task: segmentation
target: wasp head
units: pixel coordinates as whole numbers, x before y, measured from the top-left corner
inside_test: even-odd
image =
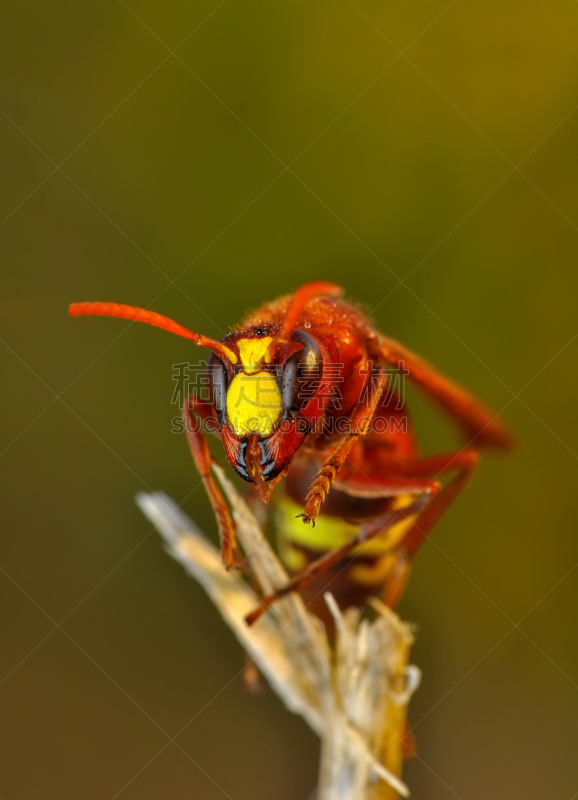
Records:
[[[277,478],[285,474],[324,405],[318,395],[324,363],[328,356],[323,345],[305,331],[297,329],[292,331],[288,340],[279,339],[280,326],[246,328],[222,339],[223,344],[237,355],[235,363],[219,354],[212,353],[207,363],[207,373],[211,402],[218,416],[220,433],[230,464],[243,479],[256,484],[262,498],[267,500]]]
[[[219,430],[230,465],[245,480],[256,484],[262,499],[267,500],[276,480],[285,474],[314,423],[322,417],[328,398],[320,399],[318,390],[322,372],[331,359],[323,344],[297,325],[308,301],[315,295],[335,295],[341,292],[340,288],[331,283],[315,282],[303,286],[288,299],[278,318],[232,332],[219,341],[197,334],[154,312],[130,306],[111,303],[73,303],[69,309],[70,315],[104,315],[144,322],[175,333],[212,350],[207,366],[210,401],[218,420]]]

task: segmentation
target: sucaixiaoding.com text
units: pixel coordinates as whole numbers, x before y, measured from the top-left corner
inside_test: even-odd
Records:
[[[343,365],[334,363],[322,368],[309,368],[307,364],[300,365],[296,403],[299,408],[310,403],[320,411],[329,406],[333,412],[329,415],[323,415],[317,424],[318,431],[297,414],[296,421],[303,426],[303,432],[312,431],[328,435],[351,432],[350,416],[338,415],[342,406],[344,377],[342,373]],[[405,379],[409,372],[402,363],[397,368],[375,367],[370,364],[359,369],[361,391],[358,399],[360,403],[367,401],[377,381],[385,374],[386,380],[380,399],[382,409],[387,409],[390,415],[382,413],[361,421],[362,427],[379,434],[390,432],[407,432],[407,417],[398,413],[404,408],[405,392]],[[216,386],[212,376],[210,364],[182,362],[172,365],[173,392],[170,402],[182,407],[187,397],[192,394],[207,404],[217,407],[217,392],[222,393],[222,386]],[[259,419],[263,425],[263,411],[270,407],[273,415],[277,408],[275,401],[271,397],[271,388],[270,374],[274,375],[279,386],[283,388],[283,365],[266,365],[256,375],[252,369],[251,396],[241,393],[235,402],[251,405],[260,410]],[[219,424],[215,418],[202,419],[198,417],[195,421],[188,421],[186,425],[197,425],[196,430],[212,433],[218,432]],[[185,420],[179,416],[173,419],[172,431],[179,434],[185,430]],[[293,424],[292,416],[280,419],[277,427]],[[238,364],[235,371],[241,371],[244,367]],[[351,408],[351,397],[347,403]],[[254,423],[258,427],[257,415]]]

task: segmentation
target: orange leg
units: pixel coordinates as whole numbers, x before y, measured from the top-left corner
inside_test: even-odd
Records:
[[[345,558],[357,547],[362,544],[370,541],[380,534],[384,533],[391,527],[413,515],[422,513],[426,509],[441,487],[436,483],[430,483],[426,491],[401,509],[381,515],[360,528],[357,534],[340,547],[328,552],[310,564],[293,578],[285,585],[272,594],[261,598],[261,604],[244,619],[251,626],[274,602],[292,592],[300,590],[320,574]]]
[[[380,336],[378,348],[370,343],[369,349],[378,363],[384,363],[397,367],[407,369],[408,378],[414,382],[449,415],[462,432],[470,444],[476,447],[485,447],[508,448],[512,443],[512,436],[493,412],[464,389],[444,376],[428,363],[396,341]]]
[[[397,557],[395,571],[384,588],[383,601],[390,607],[394,608],[399,601],[405,588],[415,554],[435,524],[465,487],[479,460],[478,452],[470,449],[455,453],[450,453],[437,456],[422,458],[395,464],[395,475],[407,475],[415,478],[430,476],[434,479],[452,471],[458,472],[433,499],[431,503],[415,521],[397,547]]]
[[[363,484],[375,496],[391,496],[391,489],[395,486],[397,492],[405,490],[414,492],[419,485],[420,496],[401,509],[376,518],[362,527],[358,534],[341,547],[327,553],[312,563],[273,594],[262,598],[260,606],[245,619],[250,624],[254,623],[270,605],[290,592],[299,590],[317,576],[350,554],[355,547],[385,532],[388,528],[407,517],[417,515],[416,519],[402,540],[396,547],[396,569],[384,588],[384,601],[391,607],[396,607],[405,587],[415,553],[434,525],[465,486],[480,458],[476,450],[465,450],[440,455],[392,463],[389,477],[386,469],[379,479],[373,480],[368,476],[356,480],[357,489]],[[442,488],[437,478],[454,471],[458,472],[453,479]],[[346,491],[346,482],[341,488]]]
[[[413,479],[428,477],[434,480],[450,472],[458,472],[453,479],[448,483],[444,487],[407,533],[401,545],[412,559],[419,547],[431,529],[466,485],[476,467],[480,457],[478,451],[471,449],[467,449],[456,453],[452,452],[436,456],[419,458],[405,462],[399,462],[392,466],[392,471],[396,477],[409,477]]]
[[[198,423],[199,419],[204,420],[210,419],[216,423],[217,419],[212,406],[193,395],[189,395],[184,406],[183,413],[188,440],[195,464],[201,476],[206,491],[217,519],[221,542],[221,556],[226,569],[245,567],[238,545],[235,526],[229,508],[217,483],[211,471],[212,457],[205,437]]]
[[[348,486],[354,491],[362,491],[369,496],[384,496],[395,487],[403,486],[404,482],[415,492],[415,484],[429,478],[433,482],[452,472],[457,473],[433,498],[406,533],[403,539],[397,546],[397,559],[395,572],[384,587],[384,600],[388,606],[395,607],[404,591],[415,554],[434,526],[464,488],[475,470],[480,457],[477,451],[472,448],[428,457],[419,457],[393,461],[389,467],[381,465],[379,476],[363,474],[350,477],[340,488],[346,492]]]
[[[315,520],[328,493],[334,481],[353,447],[366,433],[374,416],[387,381],[387,374],[381,369],[377,375],[373,374],[370,379],[367,398],[361,399],[355,407],[349,421],[351,430],[340,444],[326,461],[316,475],[307,495],[304,511],[298,516],[302,517],[304,523],[315,525]]]

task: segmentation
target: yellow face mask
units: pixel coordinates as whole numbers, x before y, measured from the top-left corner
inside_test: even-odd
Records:
[[[278,385],[273,375],[265,371],[260,371],[253,374],[248,375],[243,372],[237,374],[232,380],[227,395],[227,413],[231,424],[236,435],[243,436],[253,433],[257,433],[263,436],[269,435],[282,412],[282,399]]]
[[[244,436],[254,432],[266,437],[271,433],[282,412],[282,398],[275,376],[261,368],[261,361],[269,362],[268,349],[273,337],[266,337],[258,339],[242,339],[237,342],[243,370],[234,377],[229,387],[227,395],[227,413],[236,436]]]

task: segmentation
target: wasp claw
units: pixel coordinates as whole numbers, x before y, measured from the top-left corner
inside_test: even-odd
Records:
[[[221,551],[221,558],[226,570],[229,571],[239,571],[244,573],[248,573],[248,565],[246,560],[236,546],[234,547],[225,546]]]

